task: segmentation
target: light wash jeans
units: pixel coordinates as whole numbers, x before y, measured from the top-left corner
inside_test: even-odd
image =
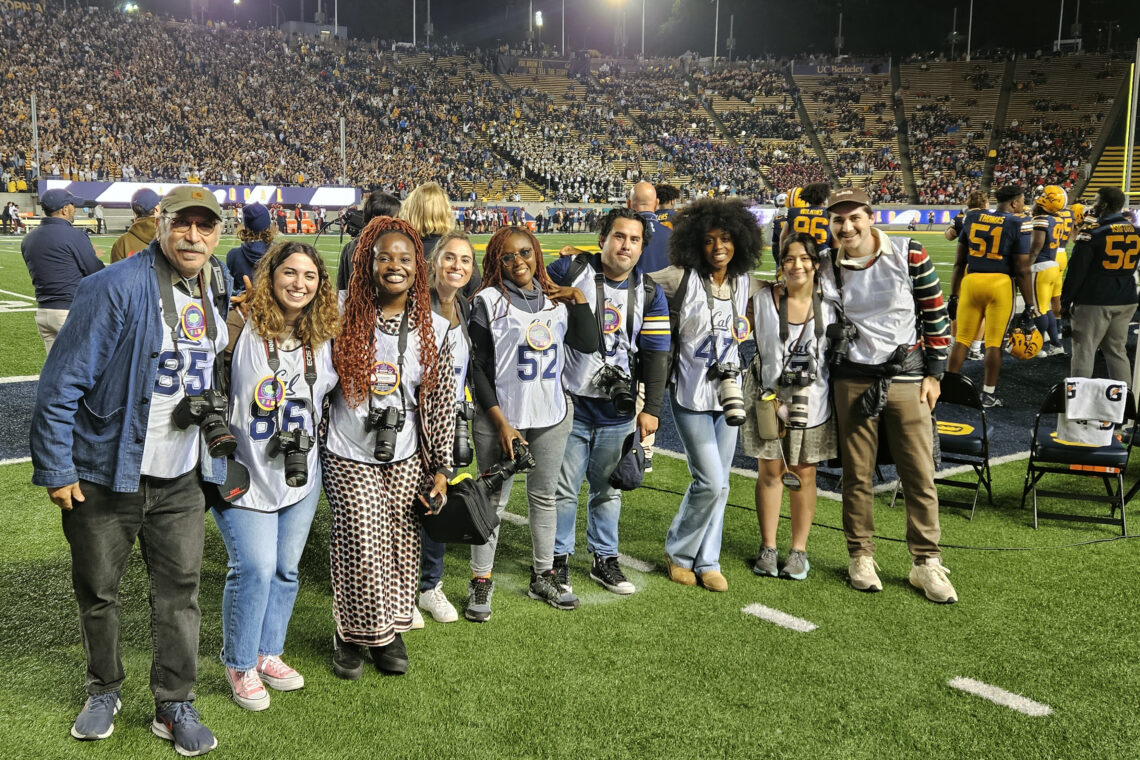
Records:
[[[552,569],[557,515],[555,501],[558,478],[573,420],[573,406],[568,397],[566,417],[551,427],[520,430],[537,465],[525,475],[529,524],[532,538],[533,568],[539,573]],[[483,470],[502,459],[497,430],[484,411],[479,410],[472,424],[476,458]],[[471,570],[474,575],[485,576],[492,572],[499,531],[497,527],[486,544],[471,546]],[[501,518],[509,499],[514,478],[505,481],[499,493],[491,497]]]
[[[279,511],[268,513],[232,507],[221,510],[211,508],[229,556],[228,570],[223,596],[223,641],[222,660],[226,667],[241,671],[255,668],[259,656],[282,655],[288,626],[298,591],[298,567],[322,489],[319,466],[314,476],[314,487],[304,499]]]
[[[721,546],[724,512],[729,493],[729,476],[739,428],[726,424],[723,412],[693,412],[682,407],[672,399],[671,406],[678,433],[684,447],[690,472],[693,480],[686,491],[666,536],[666,552],[676,565],[690,569],[699,574],[720,569],[719,556]]]
[[[621,459],[624,440],[634,429],[634,420],[612,425],[596,425],[575,418],[567,443],[558,484],[557,507],[557,530],[554,554],[574,554],[577,510],[580,488],[584,477],[588,480],[587,517],[586,535],[588,552],[602,558],[618,555],[618,528],[621,506],[621,491],[609,485],[609,477]]]

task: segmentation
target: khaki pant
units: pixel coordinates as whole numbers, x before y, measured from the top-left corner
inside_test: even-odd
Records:
[[[35,320],[39,333],[45,344],[46,353],[50,353],[53,344],[68,315],[69,310],[63,309],[54,309],[36,308]]]
[[[871,555],[875,552],[872,483],[879,441],[879,424],[881,420],[902,483],[907,522],[906,538],[910,552],[917,559],[941,556],[938,544],[940,536],[937,493],[934,483],[933,441],[929,407],[919,400],[920,384],[916,382],[891,382],[886,405],[879,418],[868,419],[857,412],[857,399],[871,385],[871,381],[859,379],[835,379],[833,385],[843,471],[842,508],[844,529],[850,556]]]

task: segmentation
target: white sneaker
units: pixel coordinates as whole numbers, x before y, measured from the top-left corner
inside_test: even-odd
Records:
[[[868,592],[881,592],[882,584],[876,572],[878,565],[869,554],[850,558],[849,567],[849,577],[852,587],[858,590]]]
[[[441,623],[455,622],[459,617],[456,608],[450,603],[442,589],[441,584],[438,584],[433,588],[420,594],[418,606],[431,614],[434,620]]]
[[[922,589],[928,599],[937,603],[951,604],[957,601],[956,592],[946,576],[950,571],[942,565],[938,558],[927,558],[924,564],[913,564],[909,576],[909,581],[912,586]]]
[[[418,608],[413,607],[413,612],[411,630],[417,630],[425,628],[425,622]]]

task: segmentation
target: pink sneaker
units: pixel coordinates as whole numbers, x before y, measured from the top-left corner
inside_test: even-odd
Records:
[[[250,711],[259,711],[267,709],[270,703],[270,697],[258,676],[257,671],[253,669],[242,671],[226,668],[227,679],[231,688],[234,701],[240,706]]]
[[[257,673],[265,684],[278,691],[287,691],[298,690],[304,687],[304,677],[294,669],[283,662],[279,656],[258,656]]]

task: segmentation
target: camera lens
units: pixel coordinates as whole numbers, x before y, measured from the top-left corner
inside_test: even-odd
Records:
[[[745,416],[743,394],[738,381],[734,376],[720,378],[716,385],[716,390],[718,401],[722,407],[725,415],[725,422],[731,426],[739,426],[744,424]]]
[[[237,447],[236,439],[229,430],[221,416],[212,413],[205,416],[201,423],[201,427],[209,455],[215,458],[227,457],[235,451]]]
[[[308,478],[307,453],[298,450],[294,450],[287,453],[284,458],[284,478],[288,486],[293,487],[301,487],[307,484]]]
[[[791,401],[788,407],[788,426],[794,428],[806,428],[808,424],[808,396],[806,392],[799,391],[793,393]]]
[[[453,450],[453,456],[455,467],[465,467],[471,464],[473,457],[471,446],[469,429],[466,418],[461,411],[456,417],[455,426],[455,434]]]

